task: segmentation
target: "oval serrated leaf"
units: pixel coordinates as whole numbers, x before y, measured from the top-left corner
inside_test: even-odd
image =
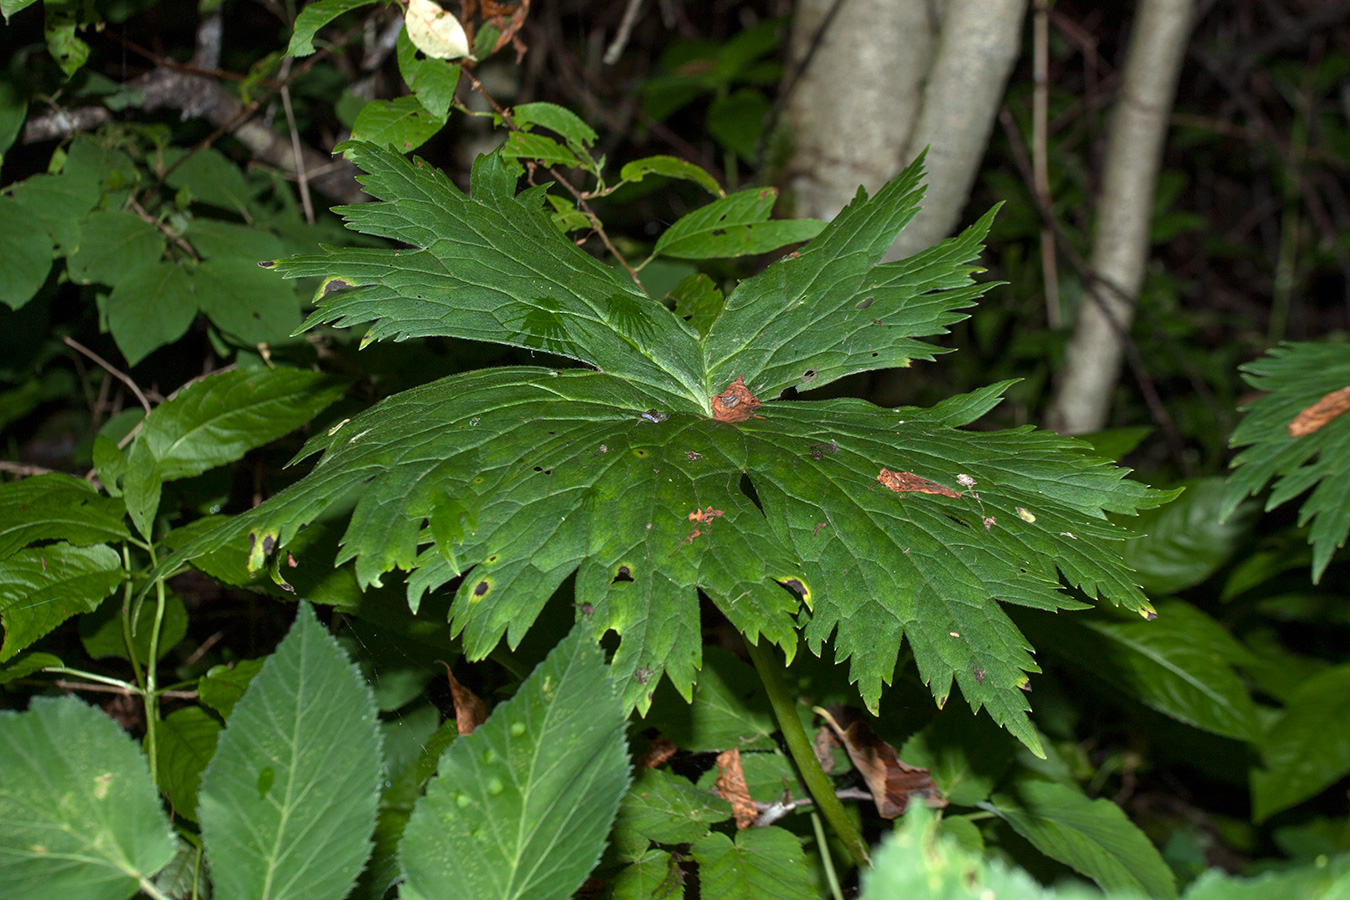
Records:
[[[8,900],[48,900],[69,897],[85,900],[125,900],[172,859],[177,845],[169,821],[159,803],[143,756],[132,739],[101,711],[73,697],[37,697],[26,713],[0,712],[0,894]]]
[[[310,606],[302,601],[292,628],[234,707],[211,762],[202,777],[198,813],[218,900],[323,900],[346,895],[370,852],[370,838],[375,822],[382,763],[376,711],[371,690],[326,630],[318,623]]]
[[[4,625],[4,641],[0,649],[0,662],[6,661],[74,615],[92,611],[122,582],[124,576],[120,556],[109,546],[75,547],[64,542],[21,551],[0,562],[0,617]]]
[[[625,716],[606,674],[602,652],[587,627],[579,626],[550,653],[510,700],[500,705],[472,734],[455,740],[441,758],[438,772],[405,829],[400,860],[406,879],[399,895],[407,900],[434,900],[451,897],[467,900],[543,900],[570,897],[599,859],[609,827],[629,780],[624,728]]]
[[[978,805],[997,815],[1042,852],[1091,878],[1107,891],[1133,891],[1164,900],[1171,900],[1177,896],[1175,877],[1146,835],[1128,819],[1119,807],[1104,799],[1091,800],[1075,788],[1035,779],[1020,779],[1014,784],[1012,793],[995,795],[992,799]]]
[[[457,18],[433,0],[408,0],[405,23],[409,37],[414,45],[429,57],[436,59],[457,59],[468,55],[470,48],[465,30]]]

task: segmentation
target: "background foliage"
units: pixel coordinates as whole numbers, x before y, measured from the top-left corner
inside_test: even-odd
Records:
[[[1002,430],[1038,421],[1086,275],[1064,260],[1049,274],[1032,250],[1042,228],[1017,152],[1030,123],[1030,72],[1016,75],[962,235],[913,263],[870,269],[843,252],[883,236],[914,205],[915,172],[834,225],[787,218],[771,186],[789,136],[774,130],[784,83],[784,6],[660,3],[637,23],[612,66],[601,61],[626,4],[467,5],[476,64],[425,58],[400,30],[398,7],[331,0],[313,5],[5,2],[0,81],[0,471],[0,896],[443,897],[448,877],[475,896],[778,897],[951,895],[1089,893],[1083,878],[1121,896],[1319,896],[1343,889],[1350,832],[1344,543],[1350,519],[1346,415],[1298,437],[1287,425],[1349,381],[1345,77],[1350,41],[1344,20],[1299,4],[1219,4],[1202,19],[1189,55],[1153,227],[1155,259],[1133,335],[1138,364],[1094,450],[1137,470],[1125,481],[1051,435]],[[477,580],[460,574],[517,542],[472,543],[497,516],[472,478],[528,461],[509,497],[532,522],[576,451],[539,433],[582,427],[604,453],[672,450],[701,497],[667,538],[707,562],[685,571],[645,541],[518,553],[530,566],[492,576],[511,604],[471,614]],[[1053,9],[1050,154],[1055,215],[1068,242],[1089,233],[1101,107],[1128,35],[1126,11],[1061,1]],[[900,634],[879,628],[878,610],[908,589],[883,572],[934,572],[953,559],[977,571],[966,619],[937,627],[931,605]],[[881,588],[850,599],[841,556],[811,558],[794,491],[852,521],[904,511],[872,546],[839,544]],[[752,364],[733,344],[768,319],[766,298],[810,293],[816,278],[836,288],[836,320],[788,322]],[[739,374],[771,411],[733,426],[762,449],[721,448],[705,409]],[[549,414],[538,373],[596,362],[611,381]],[[817,740],[825,784],[849,823],[813,813],[794,735]],[[625,534],[625,499],[659,489],[636,469],[609,489],[602,530]],[[951,657],[934,639],[984,628],[1012,649]],[[954,493],[891,493],[875,472],[889,461]],[[1017,555],[1044,581],[1024,608],[1006,605]],[[682,606],[608,602],[622,591],[665,598],[649,578],[673,574]],[[850,346],[845,317],[876,317],[885,337]],[[484,442],[469,460],[446,420],[516,444]],[[962,543],[992,515],[997,527],[975,564]],[[874,846],[872,870],[860,871],[848,829]],[[521,402],[542,419],[507,425],[499,412]],[[394,151],[327,152],[348,136]],[[414,148],[448,183],[401,161]],[[406,298],[434,284],[434,316]],[[1060,317],[1046,310],[1047,277],[1056,281]],[[1077,486],[1050,490],[1072,458]],[[1093,602],[1101,592],[1157,619]],[[711,481],[685,452],[714,457]],[[822,346],[778,339],[809,330]]]

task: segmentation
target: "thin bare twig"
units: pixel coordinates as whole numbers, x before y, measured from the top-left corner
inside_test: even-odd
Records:
[[[1048,208],[1053,208],[1050,195],[1048,169],[1048,92],[1049,0],[1036,0],[1034,13],[1033,82],[1033,161],[1036,192],[1039,196],[1038,202]],[[1047,324],[1051,329],[1059,329],[1062,324],[1054,235],[1048,227],[1043,225],[1040,236],[1040,246]]]
[[[295,164],[297,185],[300,195],[302,207],[307,224],[314,224],[316,220],[310,193],[305,163],[288,87],[282,87],[280,94],[291,138]]]
[[[100,356],[69,336],[65,336],[61,339],[68,346],[89,358],[114,377],[126,384],[148,414],[152,411],[151,405],[142,391],[130,377],[117,369]]]
[[[612,65],[618,61],[631,36],[632,31],[640,15],[644,0],[629,0],[615,36],[609,47],[604,54],[603,63],[607,65]]]
[[[139,696],[141,691],[110,685],[82,682],[70,681],[59,679],[52,683],[62,689],[114,694],[126,696]],[[188,700],[197,699],[198,691],[178,690],[167,690],[159,693],[160,698],[184,699]]]
[[[34,465],[5,461],[0,461],[0,472],[7,472],[22,477],[28,477],[56,472],[56,470]]]

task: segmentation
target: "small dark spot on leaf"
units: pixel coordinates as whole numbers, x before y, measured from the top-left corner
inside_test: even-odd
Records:
[[[689,461],[697,461],[703,459],[703,455],[699,452],[690,450],[691,451],[686,451],[686,456]]]
[[[630,582],[634,581],[629,566],[625,565],[620,565],[617,570],[615,575],[611,583]]]
[[[491,563],[495,563],[498,559],[498,555],[494,554],[487,558],[487,562]]]
[[[540,466],[534,466],[532,471],[538,472],[542,472],[544,471],[542,467]]]
[[[985,670],[977,666],[973,667],[973,672],[978,684],[982,685],[985,679],[987,674]]]
[[[325,283],[323,287],[323,295],[325,296],[332,292],[345,289],[351,287],[350,283],[342,279],[334,278]]]
[[[275,267],[277,261],[271,260],[258,261],[258,264],[260,267],[268,269]]]
[[[801,377],[801,381],[810,381],[815,379],[819,373],[814,369],[807,369]]]
[[[634,674],[635,679],[641,684],[646,685],[652,674],[652,669],[644,667],[636,670]]]
[[[264,554],[270,555],[276,547],[277,542],[275,536],[269,534],[263,536],[262,545]]]
[[[803,582],[796,578],[780,579],[780,583],[803,598],[808,595],[808,590]]]
[[[1146,621],[1152,621],[1157,619],[1157,613],[1152,610],[1144,610],[1144,617]]]
[[[590,604],[585,602],[573,604],[579,610],[582,615],[589,616],[594,614],[594,607]]]
[[[826,443],[813,443],[809,445],[810,454],[812,459],[816,461],[821,461],[826,453],[832,454],[838,451],[838,446],[836,442],[832,440]]]
[[[874,297],[868,297],[857,304],[855,308],[859,310],[863,310],[868,309],[874,302]]]
[[[483,580],[476,585],[473,590],[473,595],[480,598],[486,595],[491,587],[488,581]]]
[[[647,451],[644,449],[635,449],[634,454],[640,457],[644,457],[647,455]]]

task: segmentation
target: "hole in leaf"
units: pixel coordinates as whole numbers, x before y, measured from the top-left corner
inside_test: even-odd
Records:
[[[747,474],[742,473],[740,477],[738,486],[741,492],[763,513],[763,508],[752,481]]]
[[[634,582],[629,566],[625,565],[620,565],[617,570],[615,575],[611,583]]]
[[[807,369],[803,374],[801,378],[802,381],[807,381],[814,380],[817,376],[818,372],[814,369]]]
[[[873,352],[871,355],[872,358],[877,358],[879,355],[879,353]]]

